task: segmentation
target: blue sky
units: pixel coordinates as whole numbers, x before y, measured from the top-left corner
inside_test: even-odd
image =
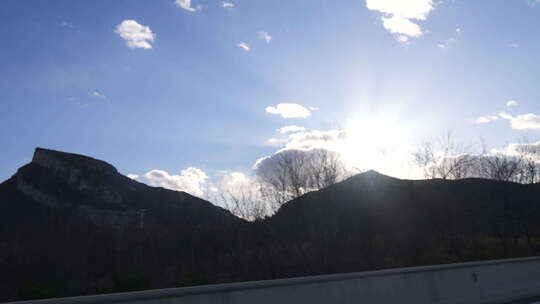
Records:
[[[34,148],[38,146],[89,155],[113,163],[121,172],[142,175],[157,169],[185,182],[189,172],[214,178],[225,171],[249,173],[256,160],[284,148],[294,148],[301,137],[345,130],[355,146],[348,155],[360,155],[373,147],[397,149],[402,154],[425,139],[435,137],[452,128],[460,140],[485,140],[490,147],[501,147],[525,135],[536,142],[540,129],[540,92],[538,88],[540,65],[540,2],[529,0],[430,1],[362,0],[294,0],[290,1],[250,0],[211,0],[173,1],[57,1],[3,0],[0,15],[2,21],[0,55],[0,180],[6,179],[31,158]],[[284,118],[277,109],[279,103],[303,106],[310,116]],[[306,129],[296,133],[280,134],[277,129],[292,124]],[[506,106],[511,99],[518,104]]]

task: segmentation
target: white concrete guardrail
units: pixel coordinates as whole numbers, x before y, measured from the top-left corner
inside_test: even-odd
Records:
[[[186,304],[200,303],[217,304],[285,304],[289,303],[300,304],[304,303],[311,304],[388,303],[409,303],[420,304],[427,303],[478,304],[507,303],[540,296],[540,257],[521,258],[393,269],[376,271],[316,276],[274,280],[165,289],[53,299],[18,302],[12,303],[25,304],[98,304],[104,303],[163,304],[181,303]]]

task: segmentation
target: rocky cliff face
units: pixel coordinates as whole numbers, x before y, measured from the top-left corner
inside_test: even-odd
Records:
[[[67,186],[73,190],[83,192],[94,197],[98,201],[103,202],[112,206],[120,206],[123,202],[123,198],[120,190],[112,187],[118,184],[122,183],[131,190],[135,190],[142,187],[125,177],[120,175],[114,167],[108,163],[85,156],[37,148],[30,164],[20,169],[15,176],[18,190],[34,198],[40,203],[44,197],[44,203],[54,203],[51,205],[56,205],[59,203],[81,203],[63,201],[58,192],[50,193],[59,190],[48,187],[43,187],[43,185],[49,186],[54,181],[63,186]],[[114,182],[113,186],[108,182]]]
[[[111,165],[103,161],[94,159],[86,156],[51,150],[40,148],[36,148],[31,163],[42,167],[48,169],[50,173],[59,176],[64,176],[69,183],[72,183],[78,180],[82,177],[82,172],[96,174],[104,176],[112,176],[118,174],[118,171]]]
[[[129,226],[138,224],[140,220],[140,211],[129,204],[122,192],[129,191],[136,191],[145,187],[120,175],[116,169],[108,163],[85,156],[38,148],[35,152],[31,163],[21,168],[13,178],[15,182],[17,191],[29,197],[37,203],[50,208],[71,208],[80,216],[100,228],[109,228],[123,231]]]

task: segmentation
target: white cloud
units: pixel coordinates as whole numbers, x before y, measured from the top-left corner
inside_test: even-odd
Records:
[[[338,146],[342,144],[343,141],[347,135],[346,131],[342,130],[326,130],[322,131],[316,130],[312,130],[314,131],[293,133],[289,135],[288,141],[285,147],[288,149],[307,150],[314,149],[318,149],[339,150]]]
[[[261,31],[257,34],[259,34],[259,38],[260,37],[266,41],[268,44],[272,40],[272,36],[270,36],[267,32],[263,31]]]
[[[199,11],[201,8],[201,6],[199,4],[197,7],[193,7],[191,3],[191,0],[176,0],[175,3],[181,8],[188,11],[193,12]]]
[[[215,185],[215,187],[218,191],[225,192],[240,190],[236,187],[249,186],[253,183],[252,178],[241,172],[234,172],[222,171],[221,176]]]
[[[287,133],[303,131],[307,130],[303,127],[294,125],[288,125],[290,126],[285,126],[278,129],[279,133],[283,134]]]
[[[516,116],[512,116],[506,113],[500,113],[502,118],[510,120],[511,125],[512,129],[520,130],[533,129],[540,129],[540,115],[538,115],[531,113],[524,114]]]
[[[366,5],[368,9],[378,11],[384,15],[381,18],[384,28],[394,34],[405,35],[411,37],[420,37],[423,33],[421,27],[416,23],[410,20],[417,20],[421,21],[425,20],[434,8],[432,0],[366,0]],[[405,42],[408,40],[403,37],[398,39],[398,41]]]
[[[247,175],[241,172],[234,172],[222,171],[216,182],[208,189],[211,191],[210,195],[215,197],[211,200],[217,205],[227,209],[237,216],[251,221],[272,214],[272,209],[267,197],[263,197],[260,190],[262,185],[259,183],[257,177]]]
[[[528,152],[531,156],[535,157],[536,162],[540,162],[540,141],[535,143],[513,143],[501,149],[492,149],[491,152],[494,153],[500,153],[505,154],[511,156],[517,156],[524,152]]]
[[[115,31],[117,33],[126,41],[127,46],[131,48],[135,48],[152,49],[152,43],[155,39],[155,35],[148,26],[145,26],[140,24],[134,20],[125,20],[119,25],[118,25]]]
[[[266,107],[266,112],[272,114],[280,115],[284,118],[305,118],[311,115],[311,111],[301,105],[293,103],[281,103],[276,106],[277,107],[271,106]]]
[[[247,52],[249,52],[251,50],[249,46],[249,45],[244,42],[242,42],[238,44],[238,47],[242,49]]]
[[[514,48],[518,48],[521,46],[519,44],[513,43],[509,45],[510,47]]]
[[[476,119],[476,123],[488,123],[494,120],[498,120],[499,118],[499,116],[495,114],[493,115],[491,115],[481,116]]]
[[[433,0],[409,0],[405,1],[401,0],[366,0],[366,5],[368,9],[372,10],[376,10],[381,12],[385,14],[399,16],[409,19],[425,20],[429,14],[433,9]]]
[[[410,152],[412,148],[410,139],[411,127],[403,124],[399,119],[391,114],[380,114],[376,117],[357,117],[345,121],[343,128],[336,129],[304,131],[288,134],[286,143],[281,140],[278,152],[284,150],[291,150],[308,151],[316,149],[320,149],[337,152],[345,165],[349,170],[358,169],[373,169],[389,175],[409,178],[418,176],[420,171],[411,165],[413,160]]]
[[[403,35],[398,35],[396,38],[397,41],[404,44],[408,44],[409,40],[409,38],[407,36]]]
[[[420,37],[423,33],[419,25],[413,22],[408,19],[398,16],[393,16],[389,18],[382,17],[384,28],[392,33],[405,35],[413,37]],[[404,40],[403,35],[401,39]]]
[[[93,91],[91,94],[91,96],[102,99],[107,99],[107,97],[103,94],[97,91]]]
[[[307,151],[315,149],[322,149],[332,151],[339,151],[344,145],[347,133],[343,130],[326,130],[322,131],[314,130],[313,131],[290,133],[287,138],[272,138],[267,141],[268,144],[273,146],[284,147],[277,151],[276,154],[284,150],[292,150]],[[252,168],[256,168],[258,163],[267,157],[264,157],[257,160]]]
[[[204,192],[204,188],[203,187],[205,182],[208,177],[205,172],[197,168],[191,167],[181,171],[180,175],[169,174],[168,172],[161,170],[154,169],[144,175],[150,185],[157,186],[177,191],[183,191],[199,197],[203,196]]]
[[[518,102],[515,100],[510,100],[506,102],[506,105],[507,107],[516,106],[518,105]]]
[[[222,7],[225,8],[233,8],[234,6],[234,4],[230,2],[223,1],[222,3]]]
[[[501,112],[501,113],[484,116],[479,117],[476,121],[478,123],[487,123],[499,119],[504,119],[510,121],[511,128],[517,130],[536,129],[540,129],[540,115],[530,113],[513,116],[505,112]]]
[[[320,109],[317,107],[313,106],[309,106],[309,110],[313,111],[317,111]]]
[[[339,158],[338,152],[329,150],[322,148],[314,148],[309,150],[289,149],[283,149],[279,150],[273,154],[262,158],[258,159],[253,166],[253,168],[259,176],[268,176],[276,174],[275,170],[280,167],[279,163],[285,158],[289,155],[295,156],[290,158],[298,161],[298,166],[304,166],[304,163],[308,164],[307,160],[308,160],[318,153],[322,151],[327,151],[329,155],[336,156],[336,159],[340,159]]]
[[[139,178],[139,175],[135,174],[127,174],[127,177],[131,179],[136,180]]]

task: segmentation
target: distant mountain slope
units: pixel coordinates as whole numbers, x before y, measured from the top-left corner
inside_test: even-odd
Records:
[[[540,253],[540,184],[527,185],[479,179],[449,180],[401,180],[370,171],[358,175],[319,191],[309,193],[287,203],[272,217],[255,223],[249,223],[210,203],[185,193],[147,186],[123,176],[110,164],[84,156],[37,148],[32,162],[20,168],[14,176],[0,185],[0,301],[22,299],[64,296],[248,280],[256,280],[340,272],[349,272],[384,268],[530,255]]]

